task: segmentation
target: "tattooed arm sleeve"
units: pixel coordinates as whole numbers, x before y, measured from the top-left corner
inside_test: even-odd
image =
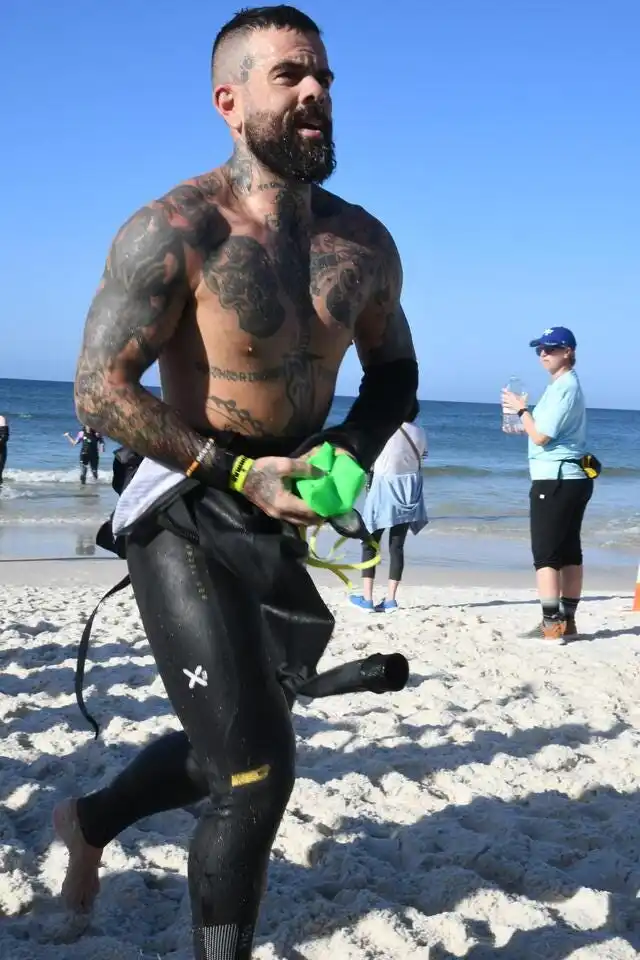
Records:
[[[188,426],[168,405],[141,386],[140,377],[155,361],[176,330],[190,293],[185,261],[184,236],[171,224],[163,204],[154,204],[136,213],[123,227],[113,242],[99,288],[88,313],[75,382],[76,411],[81,421],[138,453],[179,469],[188,467],[202,447],[203,438]]]
[[[343,423],[324,432],[322,438],[343,447],[351,453],[365,469],[369,469],[388,440],[404,421],[415,414],[417,401],[418,369],[410,328],[400,303],[402,283],[402,269],[397,248],[384,227],[378,225],[381,232],[380,252],[381,258],[375,292],[356,321],[354,340],[363,369],[363,376],[357,398]]]

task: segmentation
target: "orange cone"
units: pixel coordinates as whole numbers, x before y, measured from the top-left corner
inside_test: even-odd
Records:
[[[640,612],[640,567],[639,565],[637,576],[636,584],[635,588],[633,605],[632,610],[634,612]]]

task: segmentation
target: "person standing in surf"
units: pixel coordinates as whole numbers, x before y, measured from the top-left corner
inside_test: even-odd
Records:
[[[99,453],[105,451],[104,439],[101,434],[85,424],[73,439],[68,431],[64,435],[73,447],[81,443],[80,460],[80,481],[82,485],[86,485],[87,472],[90,468],[94,480],[98,480],[99,458]]]
[[[7,450],[9,438],[9,427],[7,419],[4,415],[0,414],[0,486],[3,482],[3,473],[5,468],[7,457]]]

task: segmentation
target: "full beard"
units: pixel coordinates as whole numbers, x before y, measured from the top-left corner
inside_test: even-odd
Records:
[[[244,130],[246,145],[257,161],[277,176],[285,180],[308,184],[321,184],[329,178],[336,168],[335,147],[333,142],[331,121],[323,114],[308,110],[281,120],[266,112],[257,112],[245,121]],[[321,127],[322,138],[306,138],[300,134],[297,125],[304,118]]]

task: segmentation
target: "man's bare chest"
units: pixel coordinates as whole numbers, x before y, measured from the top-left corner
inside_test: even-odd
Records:
[[[343,238],[332,232],[316,232],[310,236],[292,229],[289,233],[258,238],[250,235],[231,233],[220,246],[203,260],[202,269],[203,288],[201,298],[209,301],[208,306],[216,308],[235,320],[242,331],[259,339],[274,337],[287,325],[318,326],[333,329],[336,334],[351,336],[358,316],[377,289],[379,272],[378,258],[375,252],[350,238]]]

